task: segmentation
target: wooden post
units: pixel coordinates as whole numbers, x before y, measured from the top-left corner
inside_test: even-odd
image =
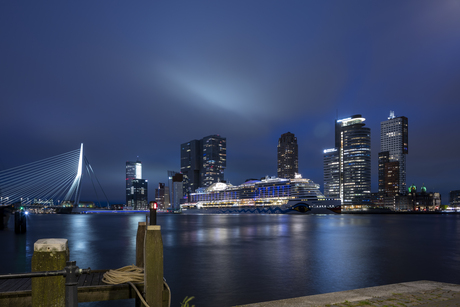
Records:
[[[25,233],[26,231],[26,216],[25,212],[21,210],[22,211],[16,211],[15,214],[15,233]]]
[[[136,239],[136,266],[144,268],[144,244],[146,228],[146,222],[138,222],[138,227]]]
[[[163,246],[161,234],[161,226],[157,225],[148,225],[145,237],[144,255],[144,280],[145,298],[150,307],[162,307],[163,285]]]
[[[32,272],[62,270],[64,269],[69,258],[68,239],[40,239],[35,242],[34,247],[34,252],[32,259],[31,268]],[[36,277],[32,278],[32,307],[45,306],[65,306],[65,278],[62,276],[56,276],[50,277]]]
[[[6,219],[7,222],[6,215],[5,217],[6,212],[5,212],[3,207],[0,202],[0,230],[3,230],[5,226],[4,223]]]

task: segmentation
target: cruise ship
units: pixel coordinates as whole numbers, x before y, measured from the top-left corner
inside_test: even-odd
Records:
[[[220,182],[215,183],[207,188],[200,188],[194,193],[189,194],[187,202],[181,205],[181,212],[187,214],[240,214],[244,213],[255,214],[332,214],[341,212],[341,205],[340,200],[328,199],[319,191],[320,186],[309,179],[303,178],[300,174],[296,174],[295,179],[286,179],[268,176],[260,180],[249,180],[242,184],[237,186]]]

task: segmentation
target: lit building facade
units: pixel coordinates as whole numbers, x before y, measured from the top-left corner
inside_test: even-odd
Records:
[[[327,149],[323,152],[324,181],[326,197],[332,197],[340,199],[345,209],[349,206],[356,205],[365,205],[370,203],[371,179],[371,147],[370,128],[365,127],[364,120],[361,115],[356,115],[335,121],[335,148]]]
[[[181,172],[184,176],[183,183],[183,189],[184,195],[194,192],[198,187],[207,187],[216,182],[224,182],[224,171],[226,167],[226,138],[218,135],[211,135],[199,140],[193,140],[189,142],[181,144]]]
[[[217,182],[224,182],[224,171],[226,167],[226,138],[221,137],[218,135],[212,135],[206,137],[202,139],[202,151],[203,155],[202,168],[200,176],[201,182],[201,187],[207,187]]]
[[[294,179],[297,172],[298,174],[298,148],[297,139],[294,134],[288,132],[280,136],[277,148],[277,167],[277,174],[278,178]]]
[[[402,195],[406,194],[407,189],[406,182],[406,156],[408,153],[408,120],[405,116],[395,117],[394,112],[391,111],[387,121],[381,122],[380,139],[379,170],[379,192],[390,195],[398,194]],[[385,158],[380,159],[381,156]]]
[[[186,143],[181,144],[181,172],[183,175],[183,179],[184,193],[189,193],[193,192],[200,187],[200,174],[202,162],[202,148],[200,140],[193,140]]]
[[[180,204],[184,201],[183,186],[183,174],[179,173],[175,173],[170,179],[172,185],[171,189],[170,198],[171,206],[174,211],[180,210]]]
[[[155,201],[157,202],[159,210],[160,209],[165,210],[170,206],[169,195],[169,187],[164,184],[166,183],[159,183],[157,188],[155,190]]]
[[[340,199],[340,166],[339,168],[340,160],[340,152],[337,148],[325,149],[323,153],[324,169],[324,196],[328,198]]]
[[[136,210],[139,209],[147,209],[148,205],[148,181],[142,178],[142,164],[140,161],[132,162],[128,161],[126,164],[126,205]]]
[[[449,203],[450,207],[454,209],[455,210],[459,210],[460,208],[460,190],[452,190],[454,191],[450,191],[449,196]]]

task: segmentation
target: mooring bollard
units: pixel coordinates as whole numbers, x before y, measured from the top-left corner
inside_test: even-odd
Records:
[[[149,225],[146,230],[144,252],[144,288],[146,300],[150,307],[162,307],[163,283],[163,246],[161,234],[161,226],[157,225]]]
[[[4,223],[5,219],[6,221],[4,208],[1,205],[0,203],[0,230],[3,230],[5,226]]]
[[[32,257],[31,270],[33,272],[48,271],[63,270],[66,266],[66,264],[69,259],[68,239],[40,239],[35,242],[34,247],[34,253]],[[52,277],[36,277],[32,278],[32,307],[45,306],[65,306],[65,286],[66,280],[61,276],[56,276]]]
[[[15,233],[25,233],[26,231],[26,215],[25,211],[21,210],[15,212]]]
[[[138,224],[138,228],[136,238],[136,266],[139,267],[144,267],[144,244],[146,228],[146,222],[139,222]]]

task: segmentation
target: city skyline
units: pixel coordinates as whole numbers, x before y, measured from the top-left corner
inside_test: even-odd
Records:
[[[323,149],[332,147],[334,138],[333,120],[361,113],[371,131],[372,162],[372,192],[378,192],[378,160],[380,123],[386,120],[390,109],[410,119],[410,154],[406,164],[407,185],[426,186],[428,191],[441,192],[444,203],[448,202],[449,190],[460,190],[459,130],[456,123],[460,107],[460,57],[460,3],[454,0],[439,1],[369,1],[364,3],[351,1],[305,2],[264,2],[200,3],[179,2],[137,4],[100,2],[94,3],[30,3],[5,1],[0,4],[3,61],[0,65],[3,151],[0,157],[0,169],[4,170],[73,150],[84,142],[87,156],[111,202],[122,203],[125,198],[125,161],[139,158],[143,163],[143,177],[151,183],[150,196],[158,182],[167,182],[167,170],[180,170],[178,145],[201,136],[218,134],[226,137],[228,143],[225,179],[240,185],[245,179],[276,175],[277,145],[279,136],[289,130],[297,137],[299,173],[323,186]],[[92,188],[83,186],[82,200],[93,200]]]

